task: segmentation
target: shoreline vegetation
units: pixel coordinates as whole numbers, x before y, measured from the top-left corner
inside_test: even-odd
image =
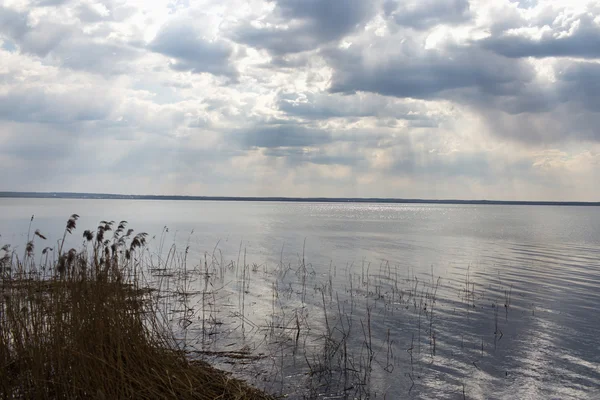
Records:
[[[72,399],[76,398],[109,399],[129,398],[144,399],[206,399],[267,400],[273,398],[201,360],[190,359],[178,342],[160,305],[160,298],[147,283],[141,270],[140,257],[146,242],[146,234],[127,229],[125,220],[118,224],[102,221],[95,232],[85,230],[83,249],[63,249],[67,235],[73,235],[79,215],[74,214],[68,220],[62,241],[54,248],[46,247],[40,252],[34,249],[47,238],[39,231],[29,230],[26,247],[22,253],[4,244],[0,251],[0,386],[0,398],[41,399]]]
[[[600,202],[562,201],[522,201],[486,200],[436,199],[413,199],[391,198],[339,198],[317,197],[313,198],[295,197],[242,197],[220,196],[185,196],[163,195],[135,195],[91,193],[55,192],[0,192],[0,198],[49,198],[72,199],[95,199],[118,200],[167,200],[190,201],[242,201],[265,202],[287,202],[328,203],[371,203],[394,204],[437,204],[460,205],[520,205],[543,206],[600,206]]]

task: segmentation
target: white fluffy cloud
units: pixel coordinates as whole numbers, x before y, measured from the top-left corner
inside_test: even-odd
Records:
[[[0,8],[0,167],[9,172],[0,182],[0,190],[77,191],[150,194],[409,197],[583,200],[600,199],[600,81],[600,3],[587,1],[437,0],[417,1],[309,0],[155,1],[129,0],[6,0]]]

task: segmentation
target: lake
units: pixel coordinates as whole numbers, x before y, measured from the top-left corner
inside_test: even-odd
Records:
[[[181,292],[171,298],[173,306],[167,312],[185,348],[276,394],[330,398],[372,398],[525,399],[552,398],[563,399],[600,398],[600,257],[600,207],[535,206],[248,202],[35,199],[0,199],[0,246],[10,242],[18,255],[24,248],[32,214],[36,216],[31,225],[49,238],[35,243],[37,252],[62,238],[66,221],[73,212],[80,215],[76,232],[68,237],[66,246],[80,248],[84,229],[94,229],[100,220],[127,220],[130,228],[149,233],[148,256],[155,261],[147,264],[151,284],[170,282]],[[181,256],[170,263],[166,261],[171,250]],[[185,250],[188,265],[181,270]]]

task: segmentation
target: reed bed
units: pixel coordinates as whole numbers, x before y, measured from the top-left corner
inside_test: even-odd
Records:
[[[5,245],[0,252],[0,397],[6,399],[175,399],[267,399],[271,397],[198,359],[190,359],[177,340],[159,304],[155,289],[145,284],[140,258],[146,242],[146,235],[126,228],[127,224],[102,221],[96,230],[83,232],[84,243],[81,249],[63,249],[66,236],[74,234],[79,216],[73,215],[68,220],[63,238],[54,248],[45,247],[40,255],[34,248],[46,239],[41,232],[28,233],[27,244],[22,254]]]

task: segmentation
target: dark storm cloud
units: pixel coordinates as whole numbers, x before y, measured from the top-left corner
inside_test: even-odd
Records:
[[[575,57],[595,59],[600,57],[600,25],[594,21],[595,16],[591,14],[584,14],[566,28],[547,30],[542,34],[540,40],[514,34],[505,34],[493,36],[480,41],[481,45],[485,48],[507,57],[515,58],[530,57],[540,58],[549,57]],[[571,28],[573,32],[566,32]]]
[[[501,30],[493,29],[490,38],[464,44],[442,43],[431,49],[424,49],[422,44],[409,37],[375,37],[367,42],[358,42],[346,49],[325,49],[321,53],[333,70],[329,92],[353,95],[358,92],[378,93],[385,96],[431,100],[442,99],[457,102],[486,114],[488,110],[500,111],[511,115],[545,113],[570,104],[596,112],[599,108],[599,64],[562,60],[550,65],[555,73],[555,80],[541,79],[531,63],[523,57],[575,56],[585,58],[600,58],[600,26],[593,20],[594,14],[591,8],[587,14],[569,17],[536,40],[518,36],[510,36]],[[301,104],[288,102],[279,106],[290,113],[325,115],[335,115],[337,110],[329,110],[326,104],[311,108],[310,100]],[[543,11],[533,19],[533,24],[557,24],[565,12],[562,8]],[[384,3],[384,12],[394,16],[403,8],[421,9],[421,3],[404,3],[400,5],[390,1]],[[502,26],[514,28],[525,23],[518,15],[508,13],[499,17]],[[467,5],[457,1],[445,3],[449,7],[428,8],[432,14],[450,9],[468,9]],[[566,127],[563,136],[571,135]],[[350,115],[352,108],[344,107]],[[570,121],[575,125],[579,125],[578,121]]]
[[[565,62],[563,66],[559,67],[557,75],[559,80],[560,94],[562,100],[566,102],[571,101],[578,103],[578,105],[590,111],[596,112],[600,112],[600,64],[593,62]]]
[[[539,145],[545,143],[556,143],[562,141],[600,141],[600,83],[600,64],[589,61],[560,60],[553,65],[554,81],[529,84],[515,96],[505,96],[491,97],[484,99],[480,96],[462,100],[478,112],[483,118],[490,132],[503,137],[510,137],[532,145]]]
[[[399,25],[406,26],[421,30],[430,28],[434,26],[442,24],[453,25],[463,23],[469,21],[472,17],[470,10],[469,0],[403,0],[399,1],[395,0],[387,0],[384,4],[384,11],[386,15],[391,16],[394,21]]]
[[[429,100],[447,100],[467,107],[482,117],[490,132],[500,137],[508,137],[531,145],[569,140],[600,140],[597,128],[600,112],[600,63],[560,59],[547,66],[552,76],[538,74],[532,63],[525,59],[506,57],[492,50],[487,42],[471,42],[464,45],[448,44],[427,50],[409,40],[392,47],[393,37],[373,40],[367,45],[356,44],[346,49],[324,50],[322,54],[333,70],[329,93],[341,93],[354,97],[357,93],[365,92],[400,98],[411,98]],[[288,101],[283,107],[285,112],[309,115],[311,111],[318,118],[341,114],[343,110],[330,110],[326,104],[312,108],[310,100],[300,104]],[[593,50],[574,46],[570,54],[593,55]],[[344,107],[345,111],[352,115],[352,108]],[[584,38],[575,32],[573,37]],[[559,55],[556,46],[552,53]]]
[[[600,64],[594,62],[562,60],[555,64],[553,69],[555,80],[542,83],[535,81],[522,85],[519,91],[509,96],[492,96],[484,97],[477,93],[462,93],[461,101],[478,109],[485,115],[491,113],[483,109],[489,109],[492,113],[500,111],[513,116],[523,115],[523,119],[536,114],[542,119],[551,125],[542,129],[538,122],[538,128],[530,126],[530,133],[522,136],[540,139],[544,137],[557,139],[561,137],[576,136],[589,139],[600,140],[600,135],[596,127],[600,116]],[[520,123],[524,126],[530,125],[519,119]],[[519,128],[515,132],[522,132]]]
[[[191,21],[173,21],[162,28],[149,46],[151,50],[175,59],[175,63],[171,64],[171,68],[180,71],[189,71],[195,73],[207,73],[232,77],[237,77],[237,72],[233,66],[231,59],[233,51],[231,45],[222,40],[210,41],[203,38],[201,33],[195,28]]]
[[[498,136],[512,138],[530,145],[537,145],[579,140],[600,141],[600,84],[600,64],[593,62],[580,62],[564,60],[554,66],[555,81],[534,82],[524,85],[520,91],[510,96],[482,96],[479,92],[470,96],[463,92],[459,101],[467,105],[481,116],[491,132]]]
[[[522,83],[530,81],[535,76],[530,66],[497,56],[491,52],[481,50],[476,47],[459,47],[455,46],[440,50],[411,49],[402,45],[393,48],[374,46],[362,49],[332,50],[324,53],[334,71],[330,92],[351,94],[360,91],[376,93],[403,98],[431,99],[448,97],[448,92],[452,90],[474,88],[481,92],[491,95],[503,95],[512,94],[518,91]]]
[[[279,55],[316,49],[322,45],[340,39],[356,30],[362,24],[368,21],[374,14],[378,1],[352,0],[277,0],[271,22],[278,25],[262,28],[258,28],[247,22],[236,27],[232,32],[232,38],[236,41],[257,48],[269,50],[272,54]],[[284,28],[280,25],[289,25]]]

